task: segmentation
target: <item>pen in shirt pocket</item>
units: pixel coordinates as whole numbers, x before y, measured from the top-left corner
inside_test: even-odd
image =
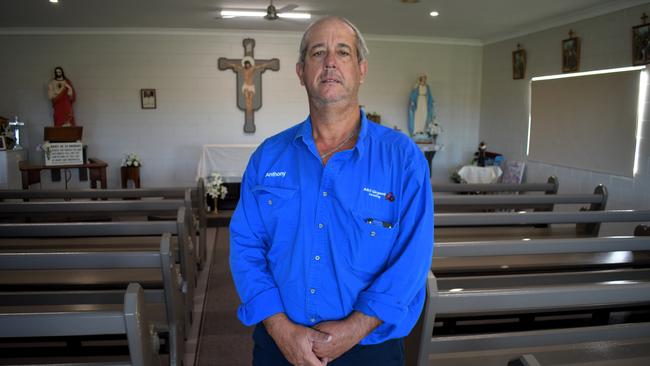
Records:
[[[389,229],[393,228],[393,224],[389,222],[373,218],[366,218],[365,221],[367,224],[371,224],[381,226],[385,228]]]

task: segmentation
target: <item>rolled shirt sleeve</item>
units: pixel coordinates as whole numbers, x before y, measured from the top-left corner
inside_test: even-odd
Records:
[[[235,285],[242,303],[238,309],[237,315],[241,322],[247,326],[253,325],[273,315],[284,311],[282,301],[276,284],[268,268],[267,259],[268,243],[269,239],[265,232],[257,203],[252,190],[256,173],[256,160],[254,155],[248,165],[242,179],[242,188],[239,202],[230,223],[230,265]]]
[[[376,278],[368,288],[360,293],[354,305],[354,309],[368,315],[376,317],[385,323],[379,328],[385,328],[385,331],[395,331],[395,325],[399,324],[399,328],[410,330],[417,320],[418,315],[407,317],[409,313],[421,311],[426,294],[426,281],[427,273],[430,267],[433,248],[433,207],[432,194],[429,176],[429,171],[424,157],[415,155],[408,174],[412,178],[407,181],[402,192],[403,204],[400,209],[399,232],[395,242],[385,270],[380,274]],[[406,320],[411,324],[402,324]]]

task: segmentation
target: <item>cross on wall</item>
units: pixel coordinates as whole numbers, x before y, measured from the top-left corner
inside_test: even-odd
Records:
[[[222,57],[218,59],[218,66],[219,70],[225,70],[230,69],[237,74],[236,86],[237,100],[237,105],[239,109],[245,111],[245,116],[244,133],[254,133],[256,129],[254,122],[254,112],[260,109],[262,105],[262,80],[261,75],[265,70],[279,71],[279,59],[275,58],[266,60],[254,59],[254,54],[255,40],[250,38],[245,38],[242,43],[244,50],[244,56],[240,59],[229,59]]]

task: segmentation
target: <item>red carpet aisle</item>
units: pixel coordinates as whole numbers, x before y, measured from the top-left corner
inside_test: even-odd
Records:
[[[213,260],[210,270],[199,340],[198,356],[195,364],[199,366],[250,366],[252,362],[252,334],[253,328],[244,327],[238,320],[236,316],[236,311],[239,301],[232,279],[228,262],[229,246],[229,233],[227,227],[218,227],[216,242],[212,256]]]

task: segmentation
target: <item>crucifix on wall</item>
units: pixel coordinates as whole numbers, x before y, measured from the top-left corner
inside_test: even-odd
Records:
[[[219,70],[223,70],[232,69],[237,75],[236,87],[238,108],[245,111],[245,117],[244,132],[249,133],[254,133],[256,128],[254,122],[254,111],[259,110],[262,105],[262,81],[261,74],[268,69],[275,71],[279,71],[279,59],[275,58],[268,60],[259,60],[254,59],[255,39],[245,38],[242,43],[244,48],[244,56],[240,59],[229,59],[222,57],[218,59],[218,66]]]

